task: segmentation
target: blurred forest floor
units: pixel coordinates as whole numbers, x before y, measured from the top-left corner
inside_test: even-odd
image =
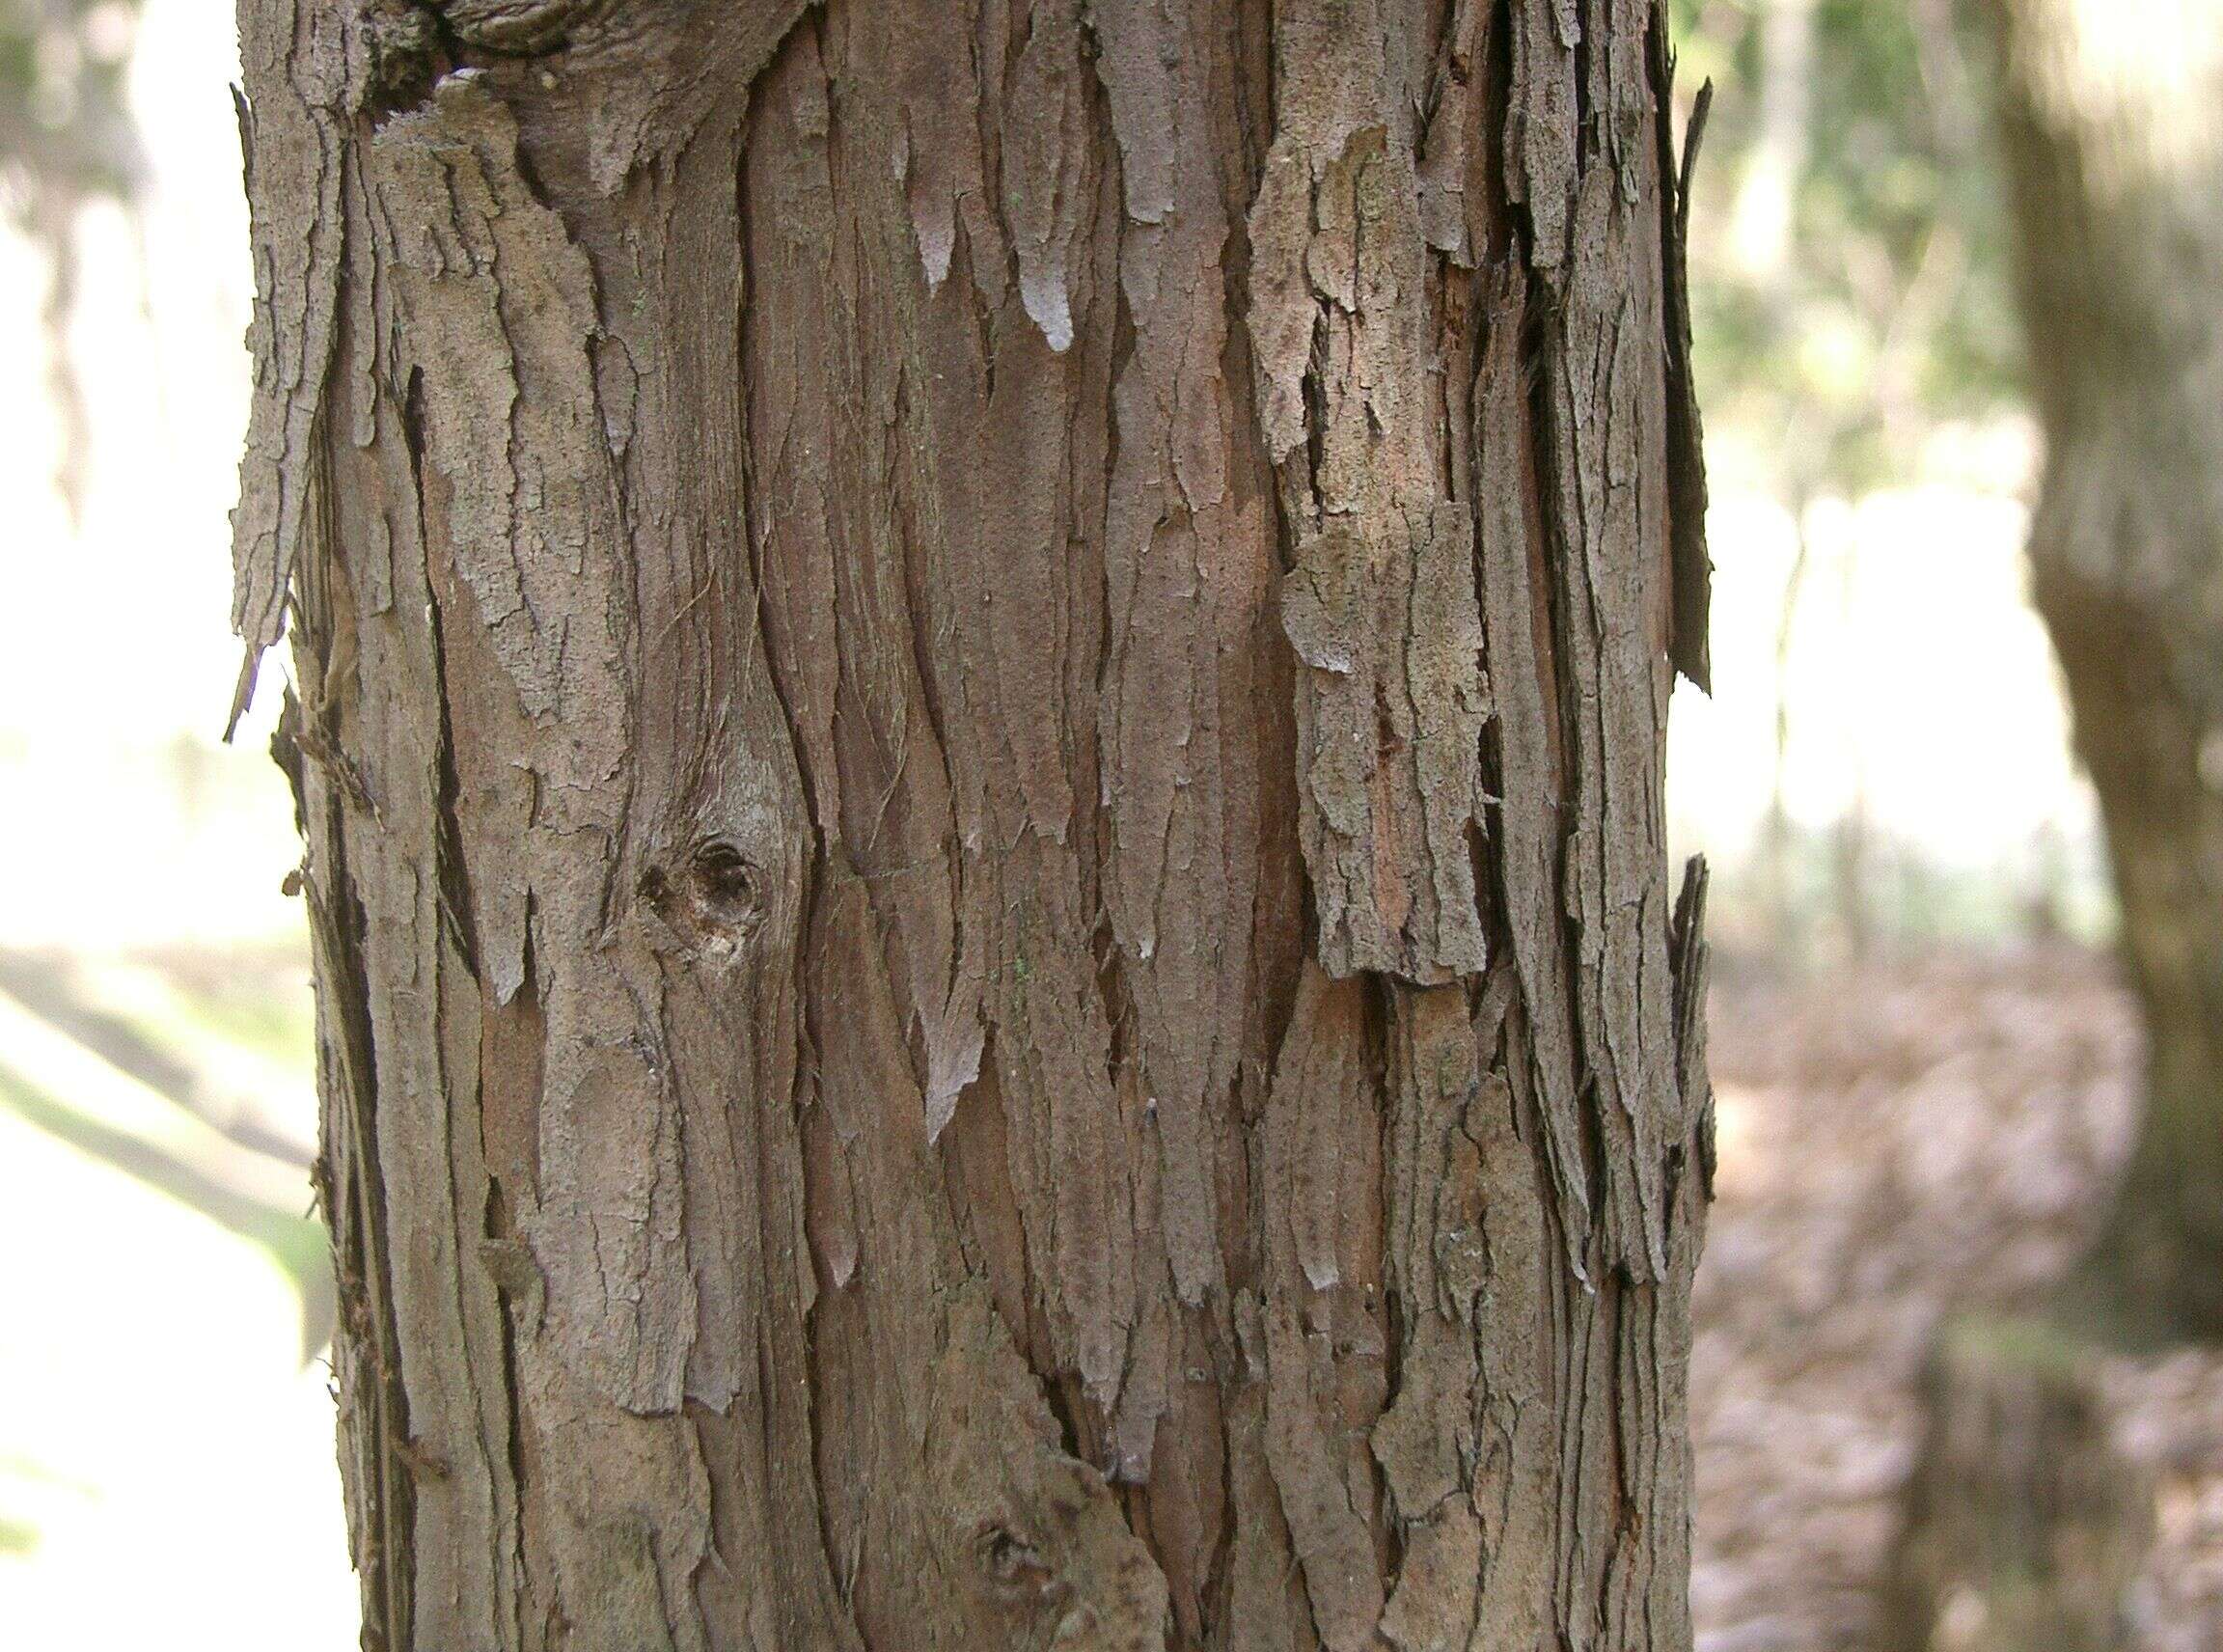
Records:
[[[1922,1438],[1921,1371],[1941,1315],[2028,1308],[2080,1247],[2127,1142],[2138,1083],[2139,1038],[2132,1003],[2104,957],[2061,943],[1846,965],[1796,974],[1731,954],[1718,961],[1710,1016],[1721,1162],[1697,1296],[1697,1335],[1690,1382],[1699,1493],[1693,1597],[1701,1652],[1882,1652],[1879,1591],[1899,1524],[1901,1488]],[[2134,1652],[2209,1652],[2223,1644],[2223,1354],[2108,1361],[2104,1382],[2117,1449],[2152,1470],[2160,1488],[2157,1541],[2128,1603]]]

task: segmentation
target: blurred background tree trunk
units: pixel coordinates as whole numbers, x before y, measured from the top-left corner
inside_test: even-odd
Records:
[[[2109,1428],[2110,1349],[2223,1338],[2223,10],[2193,0],[1987,0],[1997,55],[1997,108],[2030,372],[2046,454],[2029,545],[2033,592],[2063,668],[2077,749],[2099,796],[2121,909],[2121,947],[2149,1034],[2145,1093],[2129,1156],[2095,1241],[2044,1315],[1948,1323],[1931,1358],[1928,1433],[1908,1490],[1889,1591],[1894,1644],[1915,1652],[2109,1652],[2137,1642],[2129,1593],[2155,1534],[2154,1484]]]
[[[1988,0],[1998,49],[1999,123],[2008,174],[2031,374],[2047,454],[2030,548],[2035,594],[2065,670],[2077,747],[2100,800],[2122,910],[2122,950],[2145,1010],[2151,1041],[2146,1114],[2120,1193],[2087,1269],[2089,1296],[2135,1340],[2223,1337],[2223,10],[2199,0]]]
[[[242,21],[256,254],[258,394],[238,522],[238,625],[258,649],[291,617],[299,695],[279,743],[300,792],[321,1013],[324,1194],[342,1278],[342,1445],[370,1645],[389,1649],[1246,1648],[1688,1647],[1688,1302],[1711,1172],[1696,871],[1677,897],[1664,865],[1661,755],[1673,659],[1702,674],[1705,579],[1662,15],[1648,0],[1380,5],[383,4],[245,0]]]

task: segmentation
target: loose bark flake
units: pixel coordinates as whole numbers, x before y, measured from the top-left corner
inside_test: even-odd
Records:
[[[1142,0],[948,6],[527,4],[244,1],[259,271],[258,398],[241,510],[240,629],[258,647],[295,613],[298,765],[320,993],[328,1170],[346,1323],[335,1363],[367,1643],[391,1648],[1211,1648],[1233,1652],[1688,1644],[1683,1366],[1705,1178],[1699,896],[1669,912],[1659,781],[1671,618],[1672,273],[1658,17],[1641,2],[1184,6]]]
[[[1419,42],[1372,5],[1313,3],[1279,8],[1276,21],[1276,136],[1249,216],[1252,303],[1249,317],[1267,455],[1279,467],[1284,515],[1294,527],[1294,564],[1281,588],[1282,623],[1303,666],[1298,687],[1300,819],[1324,963],[1333,974],[1379,970],[1430,985],[1479,972],[1488,956],[1470,847],[1485,816],[1480,738],[1489,708],[1474,585],[1472,510],[1448,493],[1445,452],[1452,440],[1441,384],[1446,348],[1442,272],[1424,234],[1414,95],[1423,66],[1402,58]]]
[[[258,294],[247,342],[255,381],[234,528],[233,626],[249,651],[229,722],[234,728],[251,695],[259,655],[284,633],[286,598],[295,559],[310,526],[317,466],[312,453],[333,342],[344,221],[341,206],[343,130],[348,89],[340,12],[304,4],[271,9],[254,31],[242,31],[241,133],[251,211],[250,238]]]

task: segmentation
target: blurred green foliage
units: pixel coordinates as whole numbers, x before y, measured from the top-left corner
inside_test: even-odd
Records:
[[[137,19],[137,0],[0,0],[0,209],[45,253],[48,263],[47,290],[41,314],[51,354],[47,387],[63,433],[54,481],[73,516],[83,504],[85,454],[90,434],[81,390],[63,339],[78,283],[73,232],[79,206],[100,197],[128,201],[141,169],[139,147],[127,101],[127,75]]]
[[[52,238],[57,219],[88,197],[127,195],[138,169],[138,152],[125,97],[125,79],[137,13],[125,0],[0,0],[0,190],[13,215],[43,238]]]
[[[134,1005],[139,1026],[157,1040],[181,1044],[191,1034],[221,1039],[287,1066],[305,1063],[315,1047],[315,1000],[307,984],[307,962],[300,946],[290,938],[283,944],[233,947],[219,952],[168,948],[153,958],[166,993],[161,998]]]
[[[1682,95],[1711,77],[1716,93],[1697,169],[1690,252],[1699,384],[1711,429],[1753,431],[1778,493],[1794,501],[1823,490],[1852,494],[1910,472],[1925,439],[1940,422],[1993,416],[2018,401],[2018,341],[2006,260],[2004,210],[1989,134],[1989,96],[1972,67],[1986,61],[1970,8],[1954,0],[1673,0]]]
[[[28,1555],[37,1549],[43,1534],[36,1521],[8,1512],[11,1502],[35,1502],[57,1492],[79,1500],[96,1496],[96,1488],[59,1473],[32,1457],[16,1452],[0,1451],[0,1556]]]

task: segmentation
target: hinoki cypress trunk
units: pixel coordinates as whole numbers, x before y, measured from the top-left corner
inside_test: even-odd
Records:
[[[1688,384],[1662,10],[1648,0],[951,2],[242,0],[259,378],[238,530],[238,625],[259,650],[291,619],[298,701],[280,744],[298,777],[321,1010],[326,1198],[342,1269],[342,1450],[370,1646],[402,1649],[934,1649],[1688,1647],[1687,1304],[1708,1183],[1699,879],[1668,885],[1660,775],[1672,659],[1703,675],[1702,482]]]
[[[2223,1338],[2223,10],[2181,0],[1990,0],[2000,51],[2000,118],[2036,399],[2047,447],[2042,492],[2030,542],[2035,592],[2064,669],[2078,750],[2098,789],[2122,909],[2123,950],[2143,1005],[2150,1045],[2147,1104],[2130,1166],[2087,1274],[2087,1297],[2133,1339]]]

